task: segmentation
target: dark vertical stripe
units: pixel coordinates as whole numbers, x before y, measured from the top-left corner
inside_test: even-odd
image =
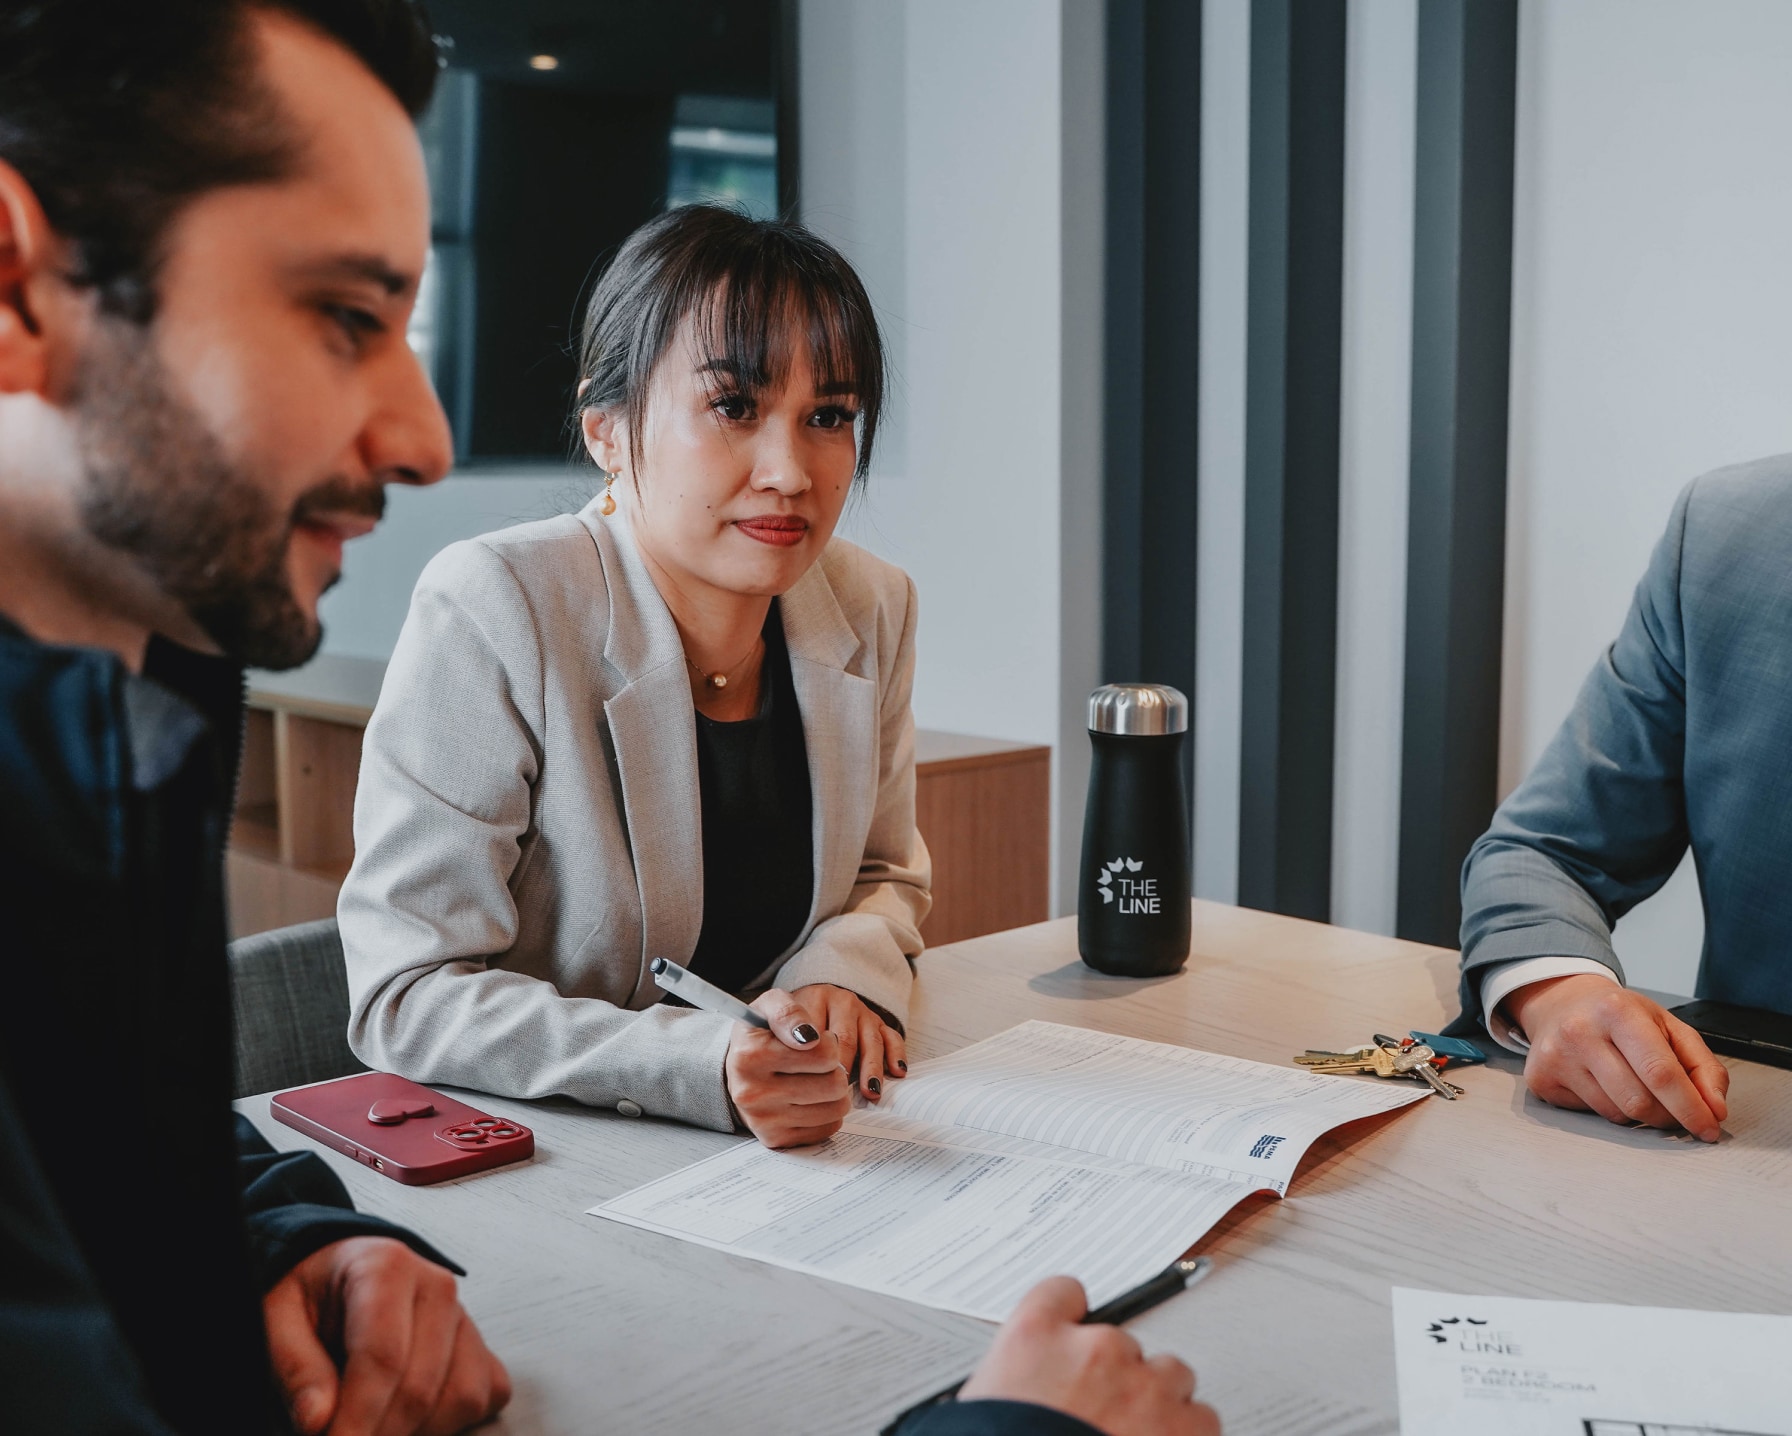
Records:
[[[1145,0],[1108,0],[1106,46],[1104,353],[1102,639],[1102,672],[1105,681],[1137,681],[1143,670],[1142,589],[1140,578],[1143,561],[1145,234]]]
[[[1103,669],[1106,681],[1166,682],[1192,696],[1195,673],[1199,291],[1201,5],[1194,0],[1109,0],[1107,42],[1107,206],[1104,377]]]
[[[794,217],[800,214],[800,0],[778,0],[775,31],[778,51],[775,57],[774,80],[776,107],[775,126],[778,203],[782,215]]]
[[[1419,11],[1411,456],[1398,928],[1401,937],[1453,947],[1460,940],[1459,871],[1468,849],[1490,822],[1497,791],[1504,569],[1517,28],[1517,0],[1425,0]]]
[[[1256,0],[1252,7],[1246,430],[1246,471],[1239,901],[1245,905],[1323,921],[1330,916],[1337,576],[1346,8],[1343,0]]]

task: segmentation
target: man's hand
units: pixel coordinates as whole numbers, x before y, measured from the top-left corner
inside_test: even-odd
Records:
[[[809,1011],[791,994],[772,988],[751,1005],[771,1021],[770,1032],[735,1023],[725,1061],[724,1076],[729,1097],[750,1131],[768,1148],[783,1148],[822,1142],[838,1130],[850,1109],[849,1080],[835,1035],[817,1028]]]
[[[1643,995],[1618,986],[1604,977],[1585,973],[1529,984],[1511,993],[1501,1006],[1531,1042],[1524,1074],[1531,1092],[1555,1106],[1595,1112],[1617,1124],[1641,1123],[1660,1128],[1681,1127],[1704,1141],[1717,1142],[1727,1111],[1728,1072],[1691,1027]]]
[[[391,1238],[358,1236],[325,1246],[292,1269],[263,1299],[272,1364],[297,1429],[308,1436],[328,1431],[330,1436],[448,1436],[491,1418],[508,1402],[512,1391],[506,1369],[489,1351],[457,1299],[454,1275]]]
[[[1052,1277],[1040,1283],[1027,1294],[998,1333],[988,1354],[961,1390],[959,1400],[1000,1399],[1032,1403],[1063,1411],[1112,1436],[1219,1436],[1220,1423],[1211,1408],[1193,1401],[1195,1375],[1183,1362],[1164,1354],[1146,1360],[1137,1341],[1117,1327],[1079,1324],[1087,1308],[1082,1284],[1069,1277]]]
[[[832,1033],[840,1047],[841,1061],[851,1075],[855,1070],[860,1091],[872,1102],[880,1100],[883,1082],[907,1076],[906,1049],[902,1035],[883,1021],[861,998],[845,989],[829,984],[812,984],[794,990],[792,995],[805,1006],[822,1030]]]

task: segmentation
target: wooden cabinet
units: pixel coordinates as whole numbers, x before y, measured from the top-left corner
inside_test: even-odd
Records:
[[[290,674],[251,674],[243,766],[226,868],[232,930],[236,936],[334,915],[338,893],[353,856],[352,809],[364,729],[378,695],[385,665],[377,660],[324,656]]]
[[[931,854],[933,907],[921,933],[930,947],[1039,922],[1049,917],[1051,748],[923,730],[917,732],[916,821]]]
[[[385,665],[377,660],[324,656],[290,674],[251,674],[243,771],[227,866],[233,935],[238,936],[334,914],[339,890],[353,856],[352,811],[363,732],[379,692]],[[922,930],[928,945],[938,945],[1043,920],[1049,916],[1050,748],[923,730],[917,734],[917,823],[932,855],[934,907]]]

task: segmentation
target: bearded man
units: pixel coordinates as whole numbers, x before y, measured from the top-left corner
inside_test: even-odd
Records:
[[[418,1237],[352,1210],[342,1186],[316,1156],[275,1155],[245,1122],[232,1129],[222,861],[242,727],[243,665],[294,666],[319,645],[318,598],[337,576],[343,543],[375,525],[387,483],[433,483],[451,461],[444,417],[403,335],[429,242],[427,183],[411,119],[427,101],[438,67],[431,35],[406,0],[172,0],[125,4],[0,2],[0,901],[7,1000],[0,1008],[0,1370],[7,1431],[29,1432],[451,1432],[487,1418],[509,1397],[508,1378],[460,1307],[448,1262]]]

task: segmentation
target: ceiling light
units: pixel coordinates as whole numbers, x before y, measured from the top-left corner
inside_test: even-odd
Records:
[[[537,54],[530,58],[529,63],[532,68],[538,71],[554,71],[560,66],[557,57],[547,54]]]

